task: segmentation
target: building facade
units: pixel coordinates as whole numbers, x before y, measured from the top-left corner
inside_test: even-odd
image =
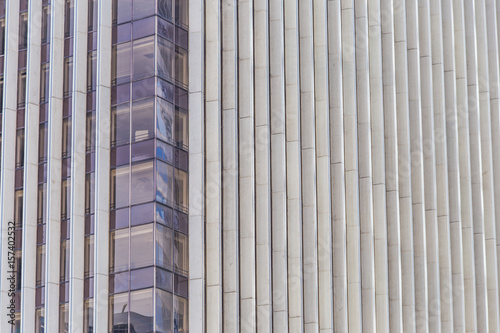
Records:
[[[1,161],[0,166],[0,332],[500,332],[500,282],[500,0],[0,0]]]

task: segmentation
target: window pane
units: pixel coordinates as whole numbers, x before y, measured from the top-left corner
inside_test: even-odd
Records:
[[[40,103],[43,103],[48,101],[49,83],[49,65],[50,64],[46,63],[41,65],[41,70],[40,95]]]
[[[64,179],[61,184],[62,188],[61,201],[61,219],[68,219],[71,214],[70,196],[71,192],[71,183],[69,179]]]
[[[176,47],[175,72],[175,78],[178,83],[187,88],[188,84],[188,60],[187,51],[179,47]]]
[[[36,270],[36,285],[39,286],[45,285],[45,245],[40,245],[42,246],[37,246],[37,250],[36,265],[37,269]]]
[[[27,47],[28,27],[28,12],[25,12],[20,14],[19,23],[19,48],[20,50],[28,48]]]
[[[24,163],[24,129],[18,129],[16,133],[16,168],[23,167]]]
[[[71,92],[72,91],[73,77],[73,57],[69,57],[64,59],[64,84],[63,88],[64,96],[68,96]]]
[[[133,142],[145,140],[154,137],[154,99],[147,99],[145,100],[141,100],[133,103],[132,110],[132,138]]]
[[[187,28],[188,24],[188,1],[182,0],[175,0],[175,22],[176,24]]]
[[[129,208],[127,207],[128,208],[120,209],[115,211],[111,211],[110,214],[110,228],[113,229],[119,229],[127,227],[129,227]]]
[[[84,328],[83,332],[87,333],[88,332],[93,332],[93,317],[94,313],[93,308],[93,301],[91,300],[86,300],[85,302],[84,315]]]
[[[110,272],[117,272],[127,270],[129,267],[129,229],[124,229],[122,230],[117,230],[110,233]]]
[[[149,266],[153,264],[154,250],[153,245],[154,241],[153,232],[153,223],[147,225],[139,226],[131,228],[131,260],[130,265],[131,269]]]
[[[110,293],[118,293],[126,291],[130,290],[129,289],[129,271],[125,271],[125,272],[115,274],[111,274],[109,280],[109,289]]]
[[[158,77],[157,84],[157,96],[166,100],[170,102],[173,102],[174,94],[174,89],[172,84],[159,78]]]
[[[68,117],[63,119],[62,140],[62,156],[65,157],[71,156],[71,119],[72,118]]]
[[[172,280],[172,273],[162,269],[158,268],[156,270],[156,287],[171,292],[173,283]]]
[[[69,313],[68,308],[69,310],[69,306],[66,302],[66,304],[60,305],[59,322],[59,332],[64,333],[69,332]]]
[[[23,189],[15,191],[15,196],[14,209],[15,207],[14,216],[14,221],[16,225],[16,228],[20,228],[22,226],[23,210]]]
[[[188,295],[188,279],[185,277],[176,274],[174,277],[174,290],[175,294],[182,295],[180,296],[187,297]]]
[[[187,150],[188,146],[188,118],[187,111],[176,107],[175,116],[175,139],[177,147],[182,148]]]
[[[87,89],[88,91],[92,91],[96,90],[97,70],[97,51],[93,51],[88,53],[87,72]]]
[[[157,160],[157,181],[156,200],[161,203],[165,204],[172,205],[173,195],[173,167]]]
[[[155,33],[155,17],[150,17],[145,19],[133,22],[133,30],[132,35],[133,33],[133,39],[138,39]]]
[[[88,173],[90,174],[86,174],[85,191],[85,214],[93,214],[95,211],[94,207],[95,205],[95,189],[94,185],[95,173]]]
[[[36,309],[35,328],[35,333],[43,333],[44,331],[44,309],[42,308],[38,308],[40,309]]]
[[[130,81],[131,59],[131,43],[127,42],[114,46],[112,52],[112,84],[117,85],[128,82]]]
[[[156,332],[167,333],[172,333],[173,306],[173,301],[172,294],[157,288],[156,293],[156,309],[155,328]]]
[[[188,332],[188,304],[186,299],[174,295],[174,332]]]
[[[17,102],[18,108],[23,107],[24,107],[25,103],[26,95],[26,69],[25,69],[18,71],[18,91]]]
[[[113,19],[114,21],[115,19],[118,24],[126,22],[131,21],[132,9],[132,0],[115,0],[113,6]],[[97,10],[94,14],[94,16],[97,16]]]
[[[134,20],[136,20],[147,16],[152,15],[155,13],[155,0],[134,0],[133,12],[133,16]]]
[[[174,163],[173,162],[173,147],[161,141],[157,140],[157,147],[156,154],[157,158],[158,158],[170,164]]]
[[[111,126],[111,142],[112,146],[122,145],[129,142],[130,136],[130,110],[129,103],[125,103],[111,108],[112,115]]]
[[[168,269],[172,269],[173,260],[172,251],[173,251],[172,247],[172,243],[173,233],[172,229],[165,227],[160,224],[156,224],[157,231],[156,236],[156,265]]]
[[[69,241],[65,241],[67,240],[61,242],[60,251],[60,282],[69,281],[69,259],[70,255],[69,250]]]
[[[152,267],[148,267],[148,268],[136,270],[131,271],[131,279],[130,277],[131,284],[130,289],[133,290],[146,288],[151,287],[153,287],[154,277],[154,268]]]
[[[184,275],[187,275],[188,269],[188,243],[187,236],[177,232],[175,232],[174,245],[174,264],[176,271]]]
[[[134,162],[147,159],[155,157],[154,156],[154,151],[155,145],[154,147],[155,141],[153,140],[147,140],[149,141],[144,141],[137,143],[131,145],[131,158],[132,162]]]
[[[65,7],[65,24],[64,29],[65,33],[65,37],[68,37],[73,36],[73,32],[74,28],[73,29],[74,23],[73,25],[74,13],[74,7],[73,0],[66,0]]]
[[[154,222],[154,203],[150,203],[146,204],[137,206],[133,206],[131,209],[131,226],[138,225],[153,222]]]
[[[174,115],[174,109],[172,104],[161,99],[157,99],[157,136],[158,138],[170,143],[173,142],[173,129],[174,121],[173,123]]]
[[[124,166],[111,170],[111,200],[110,205],[114,208],[118,208],[128,206],[129,202],[129,166]]]
[[[135,82],[133,83],[132,92],[132,99],[135,100],[148,97],[153,97],[155,94],[155,78],[153,77],[151,78]]]
[[[129,41],[131,40],[131,25],[129,22],[128,24],[124,24],[117,26],[113,27],[113,44],[117,44]]]
[[[118,86],[113,86],[111,90],[111,105],[120,104],[125,102],[129,102],[130,98],[130,83],[126,83]],[[93,101],[94,106],[93,111],[95,108],[95,98]]]
[[[111,166],[119,166],[130,163],[130,145],[123,145],[121,146],[112,148],[111,150],[110,163]]]
[[[173,43],[170,42],[163,38],[158,38],[158,75],[165,79],[171,79],[173,70],[173,56],[175,48]]]
[[[46,209],[47,191],[47,187],[46,183],[45,183],[38,185],[38,192],[37,215],[37,219],[38,223],[44,223],[46,220]]]
[[[133,41],[133,80],[143,79],[154,75],[154,36],[145,38]]]
[[[94,275],[94,235],[90,235],[85,237],[84,262],[84,273],[85,277],[88,277]]]
[[[109,332],[128,332],[128,312],[129,310],[128,293],[123,293],[110,296],[109,303],[110,310],[109,308],[110,327]]]
[[[146,290],[135,291],[130,293],[130,332],[141,333],[148,333],[153,332],[153,289],[148,289]]]
[[[174,25],[171,23],[160,18],[158,18],[158,33],[160,36],[172,41],[174,40]],[[171,6],[171,0],[168,0]],[[159,4],[160,6],[160,4],[162,0],[160,0]],[[171,19],[170,17],[169,20]]]
[[[189,206],[188,201],[188,177],[187,173],[179,169],[175,169],[175,185],[174,190],[175,200],[175,204],[183,210],[187,210],[188,206]]]
[[[156,222],[161,223],[170,227],[172,227],[172,209],[157,203],[156,206]]]
[[[172,20],[172,0],[158,0],[158,14],[165,18],[169,20]]]
[[[137,204],[152,201],[154,200],[154,186],[153,161],[132,165],[132,175],[131,188],[133,189],[132,193],[132,204]]]
[[[91,152],[95,151],[96,128],[95,113],[95,111],[91,112],[87,112],[86,136],[86,152]]]

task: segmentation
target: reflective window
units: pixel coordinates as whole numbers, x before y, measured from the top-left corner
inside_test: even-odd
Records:
[[[153,247],[154,242],[153,231],[153,223],[146,225],[138,226],[131,228],[131,236],[130,265],[131,269],[149,266],[154,264],[153,263],[154,252]]]
[[[173,71],[173,64],[174,52],[175,48],[174,44],[170,42],[163,38],[158,37],[158,42],[158,75],[165,79],[171,79]]]
[[[154,75],[154,37],[152,36],[133,41],[133,80],[143,79]]]
[[[62,157],[66,157],[71,155],[71,119],[72,118],[68,117],[63,119],[62,140]]]
[[[61,182],[62,187],[61,200],[61,219],[65,219],[70,217],[71,212],[70,198],[71,190],[71,182],[68,180],[70,179],[66,179]]]
[[[132,43],[128,42],[113,46],[112,51],[112,83],[117,85],[128,82],[130,81],[131,61],[131,44]]]
[[[153,140],[147,140],[149,141],[144,141],[137,143],[131,145],[131,161],[134,162],[147,159],[152,158],[156,155],[154,155],[155,147],[155,141]]]
[[[157,203],[156,206],[156,222],[161,223],[170,227],[172,227],[172,209]]]
[[[173,233],[172,229],[165,227],[160,224],[156,224],[156,265],[168,269],[172,269],[173,260],[172,251],[173,251],[172,244]]]
[[[130,290],[129,289],[129,271],[125,271],[125,272],[115,274],[111,274],[109,278],[109,291],[112,293],[119,293]]]
[[[86,174],[85,191],[85,213],[88,214],[93,214],[95,211],[95,188],[94,183],[95,177],[95,173],[88,173],[90,174]]]
[[[37,209],[37,217],[38,223],[44,223],[46,220],[46,207],[47,201],[46,203],[47,197],[47,187],[46,183],[43,183],[38,185],[38,198]]]
[[[186,210],[189,206],[188,201],[188,174],[184,171],[175,168],[175,185],[174,189],[175,203],[177,206],[182,208]]]
[[[187,111],[176,107],[175,116],[175,139],[177,147],[185,149],[189,148],[188,147],[188,118]]]
[[[69,279],[69,261],[70,257],[69,248],[69,241],[65,240],[61,242],[60,251],[60,280],[61,282],[68,281]]]
[[[174,290],[175,294],[180,295],[184,297],[188,297],[188,279],[185,277],[176,274],[174,277]]]
[[[175,40],[174,39],[174,25],[171,23],[162,19],[163,18],[158,18],[158,32],[159,36],[163,37],[171,41]],[[161,2],[161,1],[162,0],[159,0],[159,6]],[[168,0],[171,6],[170,0]]]
[[[93,112],[87,112],[86,119],[87,122],[86,127],[86,152],[91,152],[95,151],[95,147],[96,127],[96,118],[95,120],[96,115],[95,111],[91,111]]]
[[[156,287],[171,292],[173,283],[172,280],[172,273],[169,272],[160,268],[156,268]]]
[[[180,0],[176,0],[175,3],[175,23],[180,26],[187,27],[188,23],[188,1]]]
[[[42,246],[37,246],[36,267],[37,267],[36,274],[36,285],[38,286],[45,285],[45,256],[46,258],[45,251],[45,245],[40,245]]]
[[[158,202],[171,205],[173,200],[173,167],[169,165],[160,161],[157,161],[157,180],[156,199]]]
[[[47,144],[48,138],[47,127],[47,123],[41,123],[39,127],[39,162],[45,162],[47,159]]]
[[[188,307],[187,300],[178,296],[174,296],[174,332],[188,332]]]
[[[28,28],[28,12],[25,12],[20,14],[19,21],[19,48],[20,50],[25,49],[27,48]]]
[[[88,91],[92,91],[96,90],[97,70],[97,51],[93,51],[88,53],[87,62],[87,89]]]
[[[63,333],[69,332],[69,306],[67,303],[65,304],[60,305],[59,320],[59,332],[65,332]]]
[[[157,99],[157,137],[167,142],[173,142],[174,108],[171,103],[167,102],[162,99]]]
[[[173,102],[174,96],[174,88],[172,84],[159,78],[157,78],[157,96],[171,102]]]
[[[130,332],[143,333],[148,333],[153,331],[153,289],[147,289],[146,290],[134,291],[130,293]]]
[[[151,78],[134,82],[132,88],[132,99],[135,100],[148,97],[154,97],[155,93],[155,78],[153,77]]]
[[[159,140],[157,140],[157,142],[156,157],[170,164],[174,163],[173,162],[173,147]]]
[[[73,0],[66,0],[65,5],[65,25],[64,27],[65,37],[69,37],[73,36],[74,24],[73,25],[74,17],[74,5]]]
[[[73,77],[73,58],[71,57],[67,57],[64,61],[64,79],[63,84],[64,84],[63,88],[64,96],[68,96],[71,92],[72,91]]]
[[[153,222],[154,222],[154,203],[147,203],[149,204],[145,204],[137,206],[133,206],[131,209],[131,226],[138,225]]]
[[[24,165],[24,129],[18,129],[16,133],[16,168],[23,167]]]
[[[124,146],[115,147],[111,149],[110,158],[110,164],[112,167],[127,164],[130,162],[130,146],[128,145],[122,145]]]
[[[122,24],[118,26],[113,27],[112,37],[113,41],[112,40],[113,44],[117,44],[129,41],[131,40],[131,25],[132,24],[128,23],[126,24]]]
[[[155,13],[155,0],[136,0],[134,1],[133,12],[133,19],[136,20],[147,16],[152,15]]]
[[[20,107],[24,107],[25,103],[26,95],[26,69],[25,69],[18,71],[18,89],[17,102],[18,108]]]
[[[15,192],[14,213],[14,221],[16,225],[16,228],[20,228],[22,226],[23,220],[22,222],[23,216],[23,191],[22,189],[20,190],[16,190]]]
[[[90,235],[85,237],[85,241],[84,250],[85,251],[84,256],[85,260],[84,261],[84,273],[85,277],[88,277],[94,275],[94,235]]]
[[[49,65],[50,64],[46,63],[41,65],[41,71],[40,76],[41,74],[40,91],[40,103],[43,103],[48,101],[49,85]]]
[[[154,268],[152,267],[148,267],[148,268],[136,270],[131,271],[131,275],[130,280],[131,284],[130,288],[131,290],[142,289],[150,287],[153,287],[154,281]]]
[[[128,208],[120,209],[115,211],[111,211],[110,214],[110,228],[113,229],[119,229],[124,228],[129,226],[129,208],[127,207]]]
[[[110,296],[109,301],[109,316],[110,318],[109,323],[110,325],[109,332],[128,332],[128,316],[129,306],[128,297],[128,293],[121,294],[117,294]]]
[[[155,328],[156,332],[172,332],[173,310],[173,298],[171,293],[164,291],[160,289],[156,289],[156,309]]]
[[[150,17],[148,18],[133,22],[132,27],[133,25],[133,29],[132,36],[133,34],[133,39],[138,39],[155,33],[155,17]]]
[[[188,58],[187,51],[181,48],[176,46],[175,53],[176,53],[175,62],[175,78],[178,83],[187,88],[188,84]]]
[[[145,140],[153,137],[154,133],[154,99],[145,99],[133,103],[132,108],[132,141],[135,142]]]
[[[112,146],[121,145],[129,142],[130,138],[130,110],[129,103],[125,103],[111,108],[111,142]]]
[[[123,84],[118,86],[113,86],[111,90],[111,103],[112,105],[119,104],[130,101],[130,85],[128,82],[127,84]],[[95,107],[95,100],[93,100],[93,103]]]
[[[172,0],[158,0],[158,14],[165,18],[169,20],[172,20]]]
[[[124,166],[111,170],[111,195],[110,197],[111,201],[110,203],[111,207],[118,208],[128,206],[129,202],[129,166]]]
[[[188,243],[187,236],[177,232],[175,232],[174,243],[174,263],[176,271],[182,274],[187,275],[188,269]]]
[[[131,200],[132,204],[138,204],[155,200],[154,199],[154,184],[153,161],[141,163],[132,166],[132,175],[131,180],[132,196]]]
[[[123,229],[110,232],[110,272],[117,272],[127,270],[129,267],[129,229]]]
[[[43,6],[42,13],[42,44],[45,43],[50,40],[50,6]]]
[[[38,308],[40,309],[36,309],[35,326],[35,333],[43,333],[44,331],[44,309],[42,308]]]
[[[93,301],[89,300],[85,300],[84,311],[84,328],[83,332],[87,333],[88,332],[93,332],[93,318],[94,314],[93,307]]]
[[[113,7],[113,20],[118,24],[126,22],[131,21],[132,11],[132,0],[114,0]],[[93,15],[96,16],[98,15]]]

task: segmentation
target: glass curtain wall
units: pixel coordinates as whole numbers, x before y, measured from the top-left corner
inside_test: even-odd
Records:
[[[5,17],[6,13],[5,8],[6,4],[6,0],[0,0],[0,172],[1,170],[1,152],[2,146],[2,123],[3,119],[2,115],[3,111],[3,93],[4,71],[4,57],[6,44],[5,41],[5,29],[6,19]]]
[[[110,332],[187,332],[187,279],[188,273],[187,236],[187,212],[188,208],[187,181],[188,160],[187,119],[187,1],[115,0],[113,4],[112,71],[110,222],[110,303],[109,314]]]

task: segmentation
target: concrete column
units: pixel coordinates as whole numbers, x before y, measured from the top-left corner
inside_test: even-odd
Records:
[[[498,284],[498,272],[495,266],[497,263],[495,213],[495,207],[493,173],[492,143],[490,103],[489,74],[489,50],[497,40],[496,35],[489,38],[490,30],[496,33],[495,27],[487,28],[487,17],[485,4],[485,0],[480,0],[475,2],[476,7],[477,65],[478,84],[479,94],[479,109],[481,152],[481,166],[483,199],[486,260],[488,311],[488,327],[490,332],[500,331],[499,313]],[[498,60],[497,54],[494,59],[495,64]],[[495,14],[494,8],[490,14]],[[498,96],[497,90],[495,93]]]
[[[284,2],[277,0],[269,0],[269,42],[270,108],[271,150],[271,161],[272,223],[272,310],[273,322],[272,331],[280,330],[285,333],[289,331],[288,324],[288,277],[287,260],[288,256],[287,245],[287,171],[286,167],[287,163],[286,148],[287,144],[286,135],[285,83],[285,69],[284,10]]]
[[[105,332],[108,328],[108,284],[109,260],[108,256],[109,250],[109,217],[110,161],[110,120],[111,54],[111,47],[112,1],[99,1],[98,6],[98,23],[97,32],[98,36],[97,59],[97,83],[96,106],[96,151],[95,174],[95,221],[94,282],[94,323],[93,327],[96,332]]]
[[[71,332],[79,332],[83,329],[84,315],[84,262],[82,258],[82,251],[85,245],[85,176],[86,140],[86,117],[87,75],[87,46],[88,24],[88,1],[76,1],[74,5],[74,30],[73,51],[74,63],[79,65],[73,67],[72,115],[71,164],[71,202],[70,255],[70,269],[69,326]]]
[[[343,95],[343,83],[342,15],[341,0],[330,0],[328,4],[328,60],[330,120],[330,156],[331,179],[329,183],[331,190],[333,259],[332,263],[333,277],[333,317],[334,331],[342,332],[348,329],[347,281],[346,240],[345,182],[344,133]]]
[[[439,308],[441,316],[440,321],[441,331],[448,332],[453,330],[453,303],[452,272],[451,259],[452,255],[450,241],[450,224],[448,182],[447,141],[445,94],[443,51],[443,20],[441,12],[441,3],[430,1],[430,27],[432,66],[433,106],[434,128],[435,160],[436,173],[435,177],[436,189],[437,219],[437,236],[439,240],[438,254],[439,256],[439,289],[440,299]],[[435,310],[436,304],[431,302],[430,305],[430,313]],[[461,247],[456,253],[458,257],[462,258]]]
[[[61,180],[62,128],[63,86],[64,68],[63,64],[64,50],[64,0],[51,1],[50,79],[48,110],[48,125],[47,192],[47,215],[46,238],[46,267],[45,300],[45,328],[47,332],[58,331],[59,327],[59,292],[60,270],[60,231],[61,209]]]
[[[269,0],[255,0],[253,10],[254,46],[254,77],[255,135],[255,175],[256,187],[255,191],[256,242],[256,326],[257,332],[271,332],[273,327],[272,294],[272,221],[271,216],[272,212],[271,173],[271,137],[270,100],[269,27]],[[283,172],[284,167],[279,170]]]
[[[418,30],[420,62],[421,102],[421,111],[422,137],[420,142],[421,146],[419,149],[423,155],[423,179],[425,218],[425,242],[427,265],[427,275],[426,277],[428,289],[428,326],[430,331],[435,332],[441,332],[440,295],[439,262],[439,242],[437,209],[436,168],[435,143],[436,139],[434,124],[434,110],[433,99],[434,95],[431,46],[431,28],[430,5],[428,1],[424,0],[418,2]]]
[[[11,268],[7,259],[9,258],[9,247],[8,243],[9,231],[12,232],[14,217],[15,146],[16,136],[17,85],[19,17],[19,0],[11,0],[6,2],[5,50],[4,59],[4,82],[11,82],[3,85],[2,126],[2,134],[0,185],[0,217],[1,231],[0,253],[2,260],[0,260],[0,268],[2,272],[8,272]],[[2,274],[0,282],[0,329],[3,333],[11,331],[10,318],[6,315],[11,312],[7,308],[11,303],[11,297],[9,297],[10,282],[7,274]]]
[[[23,222],[22,263],[21,306],[21,331],[35,331],[35,299],[36,277],[36,246],[37,224],[38,164],[38,147],[40,86],[41,38],[41,3],[31,1],[29,5],[28,14],[28,37],[27,72],[25,112],[24,171],[23,200]]]
[[[382,53],[382,64],[384,124],[385,150],[385,168],[387,235],[388,259],[389,311],[389,328],[391,332],[403,332],[402,297],[401,247],[401,241],[399,201],[398,144],[398,137],[396,99],[396,92],[395,41],[394,9],[392,0],[382,0],[381,5]]]

